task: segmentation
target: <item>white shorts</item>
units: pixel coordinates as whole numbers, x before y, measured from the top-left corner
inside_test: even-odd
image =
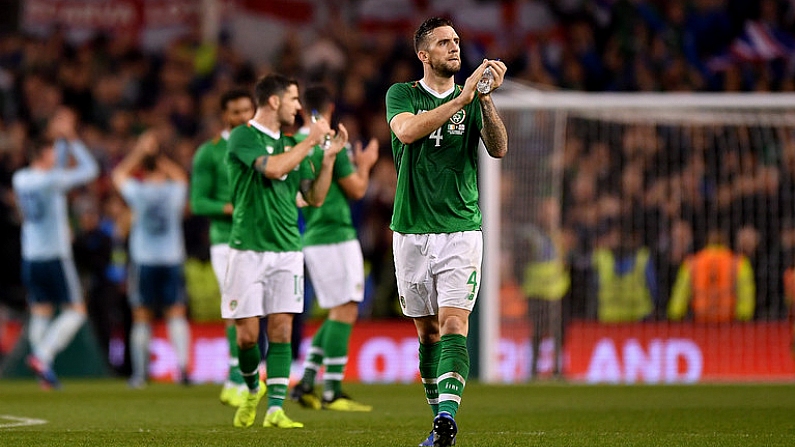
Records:
[[[307,270],[316,294],[319,306],[324,309],[328,309],[351,302],[362,302],[364,297],[364,271],[363,258],[360,243],[355,239],[341,243],[311,246],[304,247],[303,251]]]
[[[211,265],[215,274],[219,287],[223,286],[225,277],[230,248],[228,244],[215,244],[210,247],[210,257]]]
[[[221,312],[223,319],[236,319],[265,316],[274,313],[302,313],[304,304],[304,269],[302,252],[265,252],[243,251],[230,248],[227,269],[222,289]]]
[[[464,232],[437,234],[409,234],[393,233],[393,247],[397,284],[402,312],[409,317],[419,317],[437,314],[439,307],[451,307],[465,309],[471,311],[474,307],[480,287],[483,243],[481,231],[468,231]]]

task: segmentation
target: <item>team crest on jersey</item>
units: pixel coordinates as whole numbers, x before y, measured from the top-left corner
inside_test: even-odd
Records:
[[[447,127],[448,134],[453,135],[463,135],[466,129],[466,124],[464,124],[466,117],[466,111],[462,109],[457,112],[451,117]]]
[[[466,117],[466,111],[462,109],[455,113],[450,119],[450,121],[454,124],[459,124],[463,123]]]
[[[271,146],[266,146],[266,150],[268,154],[273,154],[274,150],[275,149]]]

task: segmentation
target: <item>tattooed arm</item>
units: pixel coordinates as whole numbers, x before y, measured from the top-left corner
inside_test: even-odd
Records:
[[[508,148],[508,142],[507,131],[502,120],[499,115],[490,95],[481,95],[480,100],[483,122],[483,126],[481,130],[481,137],[489,155],[495,158],[501,158],[506,155]]]

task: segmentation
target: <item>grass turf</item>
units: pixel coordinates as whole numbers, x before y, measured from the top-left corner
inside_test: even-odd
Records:
[[[376,385],[348,384],[345,389],[358,399],[375,406],[373,413],[348,413],[306,410],[289,401],[284,405],[289,416],[307,425],[301,430],[264,429],[261,425],[265,409],[263,400],[255,425],[247,429],[232,428],[233,409],[221,405],[217,399],[220,386],[208,385],[185,387],[169,384],[154,384],[143,390],[129,390],[125,382],[116,380],[66,380],[61,391],[43,392],[30,380],[0,380],[0,446],[23,446],[297,446],[416,446],[429,432],[432,418],[419,385]],[[493,386],[469,382],[457,420],[460,430],[458,447],[513,446],[795,446],[795,384],[636,386],[592,386],[561,383]],[[45,420],[44,424],[22,426],[19,418]]]

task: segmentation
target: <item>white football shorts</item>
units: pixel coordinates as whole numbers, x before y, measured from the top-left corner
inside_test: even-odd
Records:
[[[364,298],[364,271],[363,258],[360,243],[355,239],[341,243],[309,246],[303,248],[307,270],[320,307],[324,309],[329,309],[352,301],[357,302],[362,302]]]
[[[261,252],[241,250],[230,248],[226,274],[222,289],[221,312],[223,319],[237,319],[251,317],[260,317],[275,313],[302,313],[304,305],[304,269],[302,252]]]
[[[210,257],[211,265],[217,280],[219,287],[223,287],[230,248],[228,244],[215,244],[210,247]]]
[[[467,231],[463,232],[436,234],[403,234],[395,232],[393,236],[393,249],[397,284],[402,312],[409,317],[419,317],[438,314],[439,307],[451,307],[465,309],[471,311],[474,307],[480,287],[483,243],[481,231]]]

